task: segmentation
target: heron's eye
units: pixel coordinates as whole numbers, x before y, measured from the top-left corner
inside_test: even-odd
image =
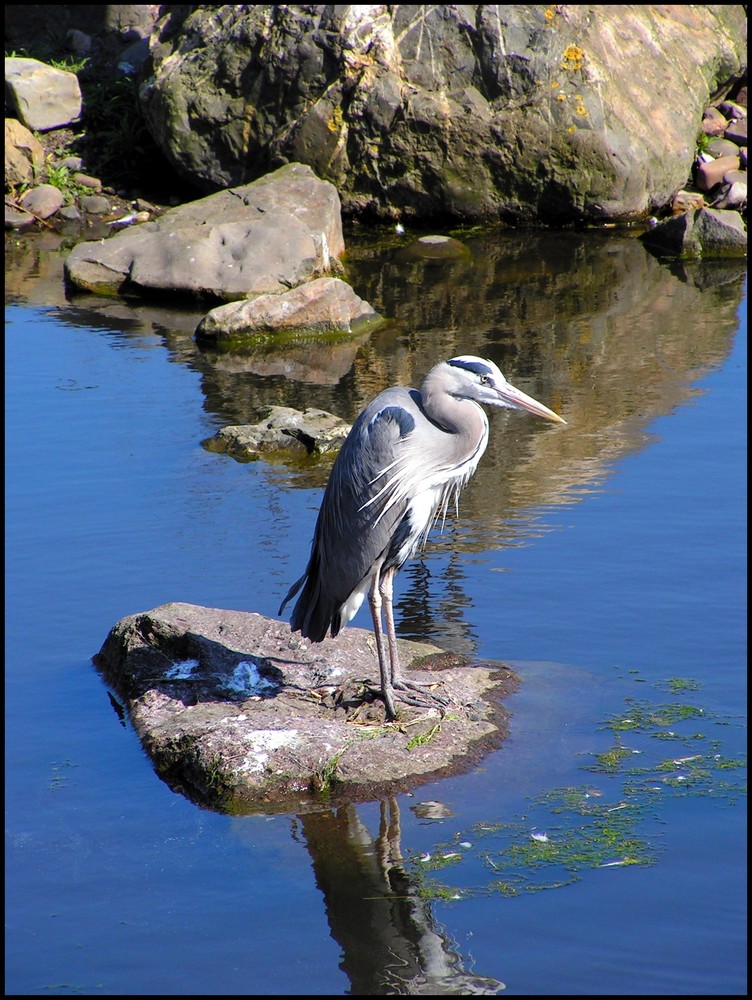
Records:
[[[490,377],[486,375],[480,375],[479,378],[480,383],[486,385],[490,383]]]

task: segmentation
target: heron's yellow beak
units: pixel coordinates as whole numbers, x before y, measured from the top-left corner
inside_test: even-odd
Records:
[[[507,382],[504,386],[497,389],[502,404],[516,409],[523,409],[555,423],[566,424],[565,420],[552,410]]]

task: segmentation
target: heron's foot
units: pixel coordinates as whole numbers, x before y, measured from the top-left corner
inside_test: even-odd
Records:
[[[421,707],[445,706],[450,704],[450,699],[434,690],[437,681],[425,681],[409,680],[400,676],[393,680],[393,686],[398,700]]]
[[[373,694],[383,700],[386,710],[387,719],[394,722],[397,718],[396,703],[424,709],[438,709],[443,712],[444,708],[450,703],[450,699],[427,688],[427,684],[422,684],[400,680],[399,685],[385,691],[379,686],[374,685],[369,687]]]

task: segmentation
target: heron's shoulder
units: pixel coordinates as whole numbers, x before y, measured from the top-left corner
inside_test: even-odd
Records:
[[[420,416],[420,409],[415,400],[416,391],[400,387],[394,387],[381,392],[365,409],[359,418],[360,430],[368,436],[386,434],[404,437],[413,431]]]

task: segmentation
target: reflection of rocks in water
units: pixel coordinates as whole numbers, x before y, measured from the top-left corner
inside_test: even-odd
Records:
[[[420,635],[429,635],[440,648],[459,655],[471,656],[477,648],[477,637],[472,627],[465,619],[465,612],[471,606],[464,589],[465,574],[462,559],[454,553],[452,526],[447,522],[444,533],[449,537],[435,541],[434,545],[449,549],[445,560],[426,558],[409,561],[401,572],[411,581],[395,603],[399,635],[405,638]]]
[[[418,817],[422,819],[438,820],[454,815],[453,811],[445,804],[441,802],[433,800],[426,801],[417,803],[411,807],[411,811]]]
[[[398,250],[413,239],[362,227],[348,234],[347,277],[357,293],[394,322],[352,342],[307,344],[232,354],[199,351],[191,335],[197,318],[174,309],[89,296],[64,305],[60,280],[60,321],[122,331],[136,348],[145,333],[166,345],[171,360],[198,373],[205,410],[214,427],[257,422],[269,406],[322,409],[350,423],[366,403],[387,385],[417,386],[437,360],[467,353],[492,358],[512,382],[561,413],[569,427],[558,431],[514,413],[491,412],[489,446],[472,481],[462,495],[459,519],[448,518],[444,538],[434,530],[424,564],[409,564],[413,583],[399,599],[400,634],[435,640],[455,653],[473,653],[474,643],[461,566],[471,553],[525,543],[546,525],[538,510],[545,505],[572,503],[600,487],[615,461],[646,446],[651,423],[691,397],[693,383],[724,360],[730,349],[745,280],[745,267],[737,261],[691,262],[655,258],[633,233],[525,233],[500,230],[473,231],[462,237],[472,256],[445,260],[404,259]],[[52,252],[29,259],[14,244],[6,262],[6,293],[18,299],[41,290],[37,273],[58,256]],[[268,465],[264,473],[280,488],[323,488],[329,472],[325,463],[292,470]],[[437,581],[435,553],[447,550],[452,552],[452,566]],[[313,518],[301,535],[311,537]]]
[[[420,897],[402,862],[399,804],[393,799],[381,802],[378,836],[374,839],[352,805],[336,811],[307,814],[299,818],[319,889],[323,892],[331,934],[343,949],[341,967],[350,980],[352,995],[496,995],[505,985],[497,981],[465,971],[463,958],[447,934],[435,921],[430,902]]]
[[[310,338],[307,343],[269,344],[247,345],[236,351],[217,351],[204,348],[204,355],[215,371],[233,374],[244,374],[263,377],[276,376],[305,384],[334,386],[351,370],[359,349],[367,339],[367,334],[343,339]]]

